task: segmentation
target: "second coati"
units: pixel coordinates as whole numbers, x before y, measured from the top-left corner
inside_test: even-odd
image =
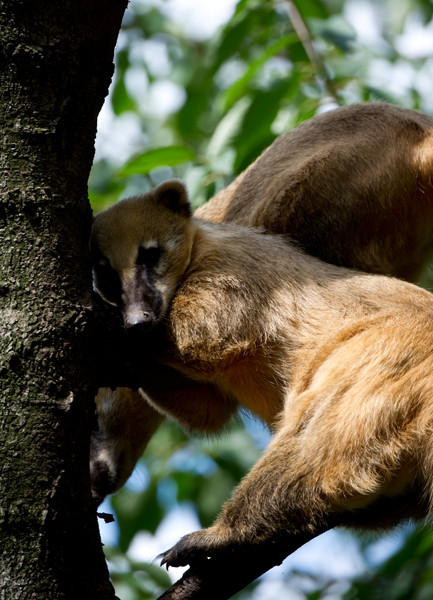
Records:
[[[260,226],[273,233],[287,234],[310,254],[330,263],[366,271],[392,275],[411,281],[416,280],[433,251],[433,116],[385,103],[374,102],[349,105],[313,117],[277,138],[271,146],[227,187],[197,210],[195,216],[217,222],[228,222],[245,226]]]

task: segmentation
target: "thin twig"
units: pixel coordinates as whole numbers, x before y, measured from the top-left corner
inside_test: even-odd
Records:
[[[292,0],[287,0],[284,3],[288,16],[292,24],[294,30],[303,46],[309,60],[326,89],[338,104],[338,95],[333,81],[329,76],[327,68],[320,55],[317,51],[311,34],[296,5]]]

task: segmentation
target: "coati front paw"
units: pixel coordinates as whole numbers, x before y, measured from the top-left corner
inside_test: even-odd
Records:
[[[189,534],[183,537],[177,544],[167,551],[161,554],[158,558],[161,558],[161,566],[166,565],[166,567],[192,566],[205,561],[210,558],[215,558],[229,553],[234,550],[234,544],[229,542],[225,537],[220,535],[215,526]]]
[[[170,567],[179,567],[189,565],[194,565],[207,559],[206,552],[204,552],[202,548],[194,543],[194,534],[189,535],[184,537],[170,549],[158,556],[161,560],[161,566],[165,565],[167,569]]]

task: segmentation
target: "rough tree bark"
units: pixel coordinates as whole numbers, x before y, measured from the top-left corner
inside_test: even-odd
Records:
[[[87,196],[87,179],[92,159],[97,117],[112,75],[113,50],[127,0],[0,0],[0,348],[0,600],[112,599],[115,595],[109,582],[89,490],[88,441],[93,401],[90,347],[91,283],[87,247],[91,216]]]

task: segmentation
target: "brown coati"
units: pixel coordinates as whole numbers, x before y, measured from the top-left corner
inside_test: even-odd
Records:
[[[212,223],[191,217],[184,186],[178,180],[164,183],[146,195],[123,200],[95,218],[91,241],[96,290],[121,309],[124,321],[155,360],[195,382],[199,393],[164,394],[164,381],[155,382],[150,364],[142,360],[142,391],[149,404],[163,414],[176,419],[189,430],[201,432],[219,430],[241,406],[265,421],[275,436],[261,458],[241,482],[213,526],[187,536],[163,556],[165,564],[174,566],[201,563],[208,558],[246,555],[257,548],[286,554],[328,528],[341,524],[362,527],[385,527],[409,517],[422,518],[430,512],[432,503],[433,347],[433,295],[411,284],[392,278],[333,266],[308,255],[281,236],[264,234],[252,228]]]
[[[381,103],[351,105],[313,118],[278,138],[258,159],[227,188],[196,211],[196,216],[216,222],[224,221],[247,226],[261,226],[272,232],[287,234],[309,253],[320,257],[325,261],[374,272],[392,274],[412,280],[419,275],[430,253],[433,240],[432,230],[433,216],[433,118],[419,112]],[[141,437],[147,441],[150,436],[145,424],[152,410],[140,402],[138,392],[122,389],[112,392],[106,388],[101,390],[96,400],[98,412],[100,403],[114,407],[111,419],[109,410],[103,410],[104,418],[99,417],[99,430],[93,433],[91,466],[93,494],[97,502],[123,485],[132,471],[134,460],[119,461],[109,451],[111,430],[119,431],[120,424],[115,422],[119,414],[115,407],[124,393],[126,406],[133,402],[135,408],[142,407],[145,418],[137,420],[143,428]],[[170,396],[175,399],[177,393],[199,394],[197,383],[180,378],[171,386]],[[140,251],[151,256],[159,251],[150,247]],[[149,422],[153,429],[157,414]],[[130,307],[130,319],[135,318]]]

